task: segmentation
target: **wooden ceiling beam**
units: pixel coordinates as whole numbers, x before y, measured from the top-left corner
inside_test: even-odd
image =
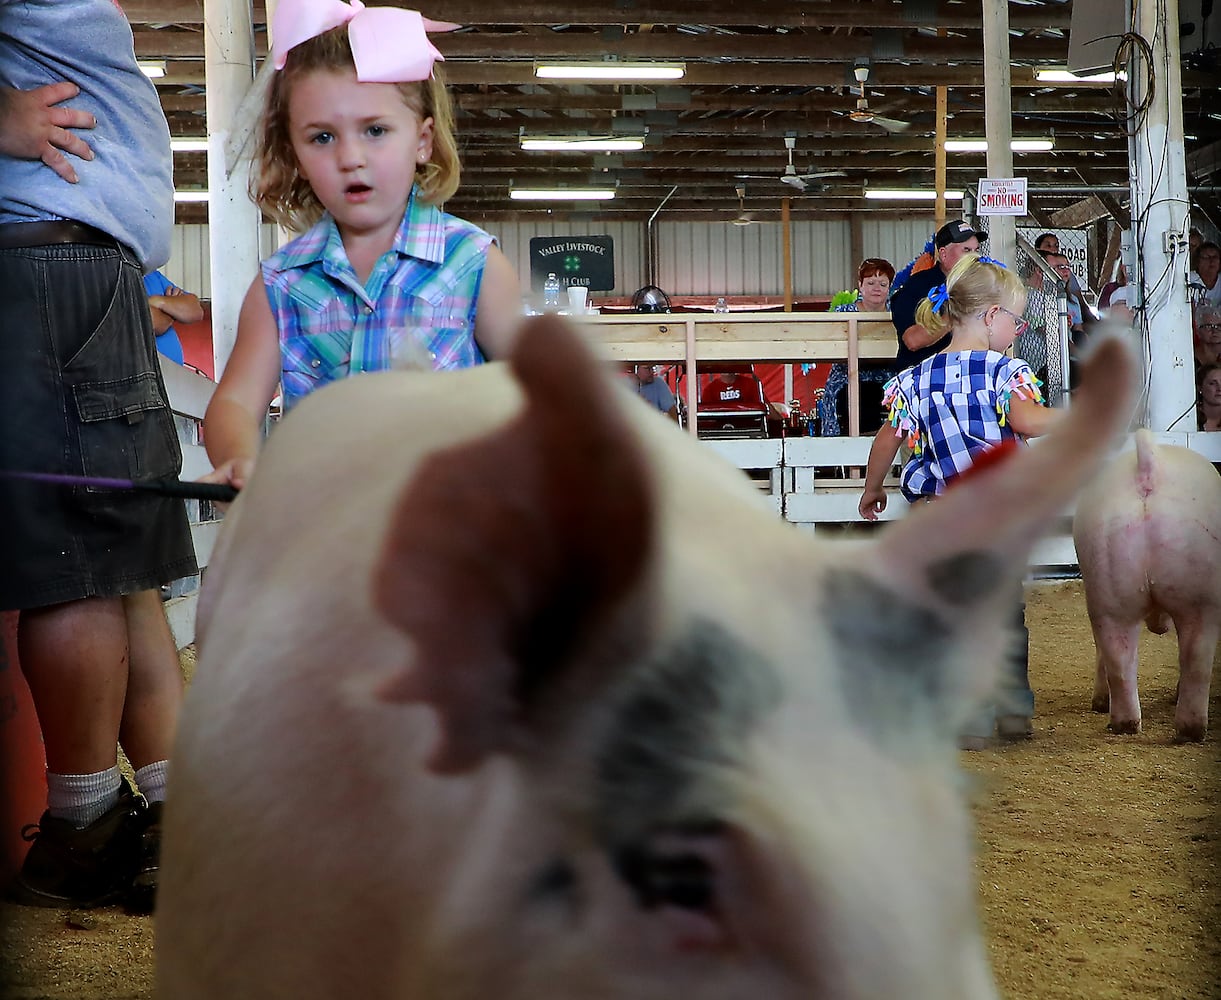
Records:
[[[690,3],[654,3],[647,0],[570,0],[561,12],[566,24],[597,26],[649,23],[654,26],[705,24],[747,27],[765,23],[774,27],[815,28],[838,24],[866,27],[910,28],[918,26],[977,29],[982,22],[982,5],[977,0],[961,3],[939,2],[933,17],[914,19],[912,7],[892,0],[843,0],[821,3],[757,0],[747,5],[736,0],[703,0],[694,11]],[[493,6],[481,0],[447,0],[444,9],[433,14],[464,25],[497,24],[553,25],[560,14],[553,5],[535,0],[500,0]],[[203,24],[203,0],[123,0],[123,8],[132,24],[178,23]],[[1052,5],[1033,8],[1011,5],[1009,23],[1011,30],[1027,31],[1070,28],[1069,5]],[[266,23],[266,4],[257,0],[252,5],[255,24]],[[419,0],[381,0],[385,5],[412,7]],[[494,11],[495,23],[486,20]]]
[[[664,87],[650,92],[643,88],[633,88],[632,92],[607,88],[595,93],[563,93],[562,104],[566,110],[631,114],[657,110],[687,113],[726,111],[744,115],[743,96],[740,92],[706,92],[687,87]],[[490,110],[554,111],[562,101],[554,90],[526,93],[515,91],[458,91],[451,96],[458,114]],[[1019,93],[1013,97],[1014,112],[1045,114],[1111,114],[1115,105],[1109,97],[1068,92],[1070,96],[1048,93],[1026,96]],[[768,94],[764,107],[767,114],[782,112],[806,113],[853,107],[855,102],[844,87],[802,95]],[[933,112],[933,97],[915,91],[902,94],[887,94],[886,111],[894,111],[899,97],[907,113]],[[952,96],[950,111],[955,115],[982,114],[982,92],[975,93],[967,88],[958,88]],[[884,114],[882,103],[874,110]]]
[[[917,60],[983,64],[981,39],[904,37],[900,45],[880,57],[869,33],[849,36],[815,33],[782,35],[711,32],[703,34],[624,34],[618,37],[601,39],[606,51],[621,59],[697,61],[716,65],[723,60],[752,60],[762,62],[808,61],[837,63],[845,66],[845,82],[852,83],[851,69],[855,59],[868,59],[876,67],[891,61]],[[447,60],[586,59],[597,48],[599,36],[584,32],[472,32],[435,36],[436,44]],[[1068,52],[1067,38],[1013,38],[1010,51],[1014,62],[1066,63]]]
[[[1129,210],[1121,204],[1119,199],[1112,193],[1100,190],[1095,195],[1105,208],[1112,219],[1123,229],[1131,228],[1131,215]],[[1093,164],[1085,165],[1078,164],[1075,171],[1084,183],[1091,187],[1101,187],[1109,182],[1100,176]]]

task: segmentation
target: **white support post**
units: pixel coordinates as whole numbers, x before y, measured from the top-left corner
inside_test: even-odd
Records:
[[[985,0],[982,5],[985,85],[985,133],[988,143],[986,158],[988,176],[992,178],[1013,178],[1013,157],[1010,144],[1012,136],[1012,111],[1010,87],[1011,71],[1008,6],[1007,0]],[[1010,266],[1015,265],[1017,248],[1015,218],[1007,215],[990,216],[989,235],[986,254]]]
[[[220,378],[233,346],[241,303],[248,285],[259,274],[259,233],[260,214],[247,195],[248,159],[241,160],[233,169],[227,169],[226,145],[238,106],[252,84],[255,62],[251,6],[248,0],[204,0],[206,97],[209,149],[208,165],[209,207],[208,211],[212,300],[212,332],[216,376]]]
[[[1148,44],[1153,54],[1149,63],[1134,46],[1128,67],[1129,113],[1148,101],[1148,108],[1136,117],[1131,149],[1131,211],[1137,260],[1131,280],[1144,296],[1144,309],[1138,313],[1147,339],[1149,371],[1146,425],[1156,432],[1194,430],[1194,365],[1191,310],[1186,283],[1189,206],[1186,182],[1180,62],[1178,0],[1133,0],[1135,30]]]

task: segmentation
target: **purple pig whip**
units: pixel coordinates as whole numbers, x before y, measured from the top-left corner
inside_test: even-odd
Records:
[[[239,489],[229,484],[186,482],[170,477],[141,481],[125,479],[13,470],[0,470],[0,477],[64,485],[78,485],[103,489],[132,490],[154,493],[161,496],[221,502],[229,502],[236,498]]]

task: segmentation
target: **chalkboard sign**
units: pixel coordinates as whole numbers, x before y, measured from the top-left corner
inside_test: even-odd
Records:
[[[613,238],[609,236],[578,236],[574,237],[534,237],[530,239],[529,248],[531,287],[535,292],[540,292],[549,273],[555,273],[561,283],[562,289],[572,285],[583,286],[591,290],[606,291],[615,288]]]

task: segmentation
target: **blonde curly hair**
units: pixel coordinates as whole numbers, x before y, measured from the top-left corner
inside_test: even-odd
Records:
[[[299,79],[316,71],[339,71],[355,69],[346,25],[302,42],[288,52],[285,67],[273,75],[266,97],[257,136],[249,193],[262,212],[290,231],[303,232],[320,219],[325,210],[301,172],[290,138],[288,108],[292,88]],[[458,190],[460,179],[460,163],[454,129],[453,107],[439,67],[435,67],[432,78],[419,82],[407,82],[396,84],[406,105],[422,119],[433,119],[433,149],[430,161],[416,168],[415,183],[419,196],[430,204],[441,205]]]
[[[1014,272],[995,262],[981,260],[981,255],[975,252],[968,252],[954,265],[946,279],[947,298],[942,309],[936,309],[927,297],[918,304],[915,316],[916,322],[925,328],[934,339],[939,339],[949,330],[965,319],[981,312],[994,305],[1002,305],[1020,316],[1025,306],[1027,295],[1023,282]]]

